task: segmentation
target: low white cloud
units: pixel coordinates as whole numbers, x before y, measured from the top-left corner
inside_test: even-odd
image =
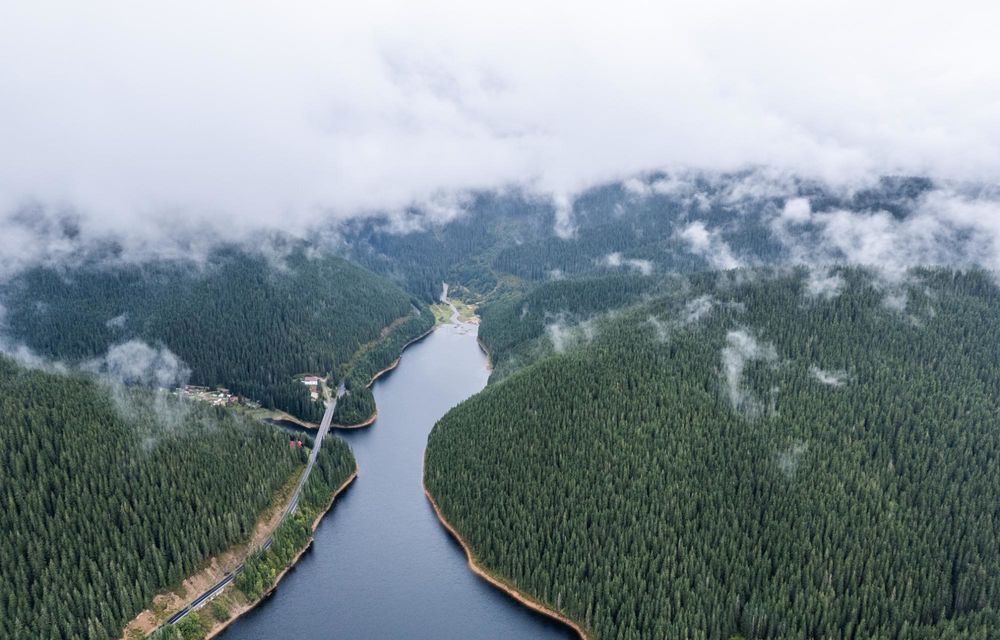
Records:
[[[631,177],[623,181],[622,185],[626,192],[633,196],[641,198],[650,196],[653,192],[652,186],[642,179],[637,177]]]
[[[124,313],[109,319],[105,323],[106,328],[115,328],[119,329],[123,328],[126,324],[128,319],[128,313]]]
[[[622,266],[623,262],[622,254],[618,252],[614,252],[606,255],[602,260],[598,261],[601,264],[612,267],[618,267]]]
[[[836,297],[842,292],[846,285],[845,281],[841,275],[826,267],[818,266],[814,266],[809,269],[805,284],[805,289],[806,295],[812,298],[819,298],[828,300]]]
[[[555,352],[562,353],[569,349],[592,341],[597,335],[597,318],[592,318],[579,322],[573,322],[570,314],[562,312],[557,314],[546,314],[546,320],[545,331]]]
[[[652,262],[644,259],[624,258],[620,252],[612,252],[603,257],[598,263],[613,268],[627,267],[647,276],[652,274],[654,268]]]
[[[666,320],[662,320],[652,314],[647,317],[647,321],[653,328],[658,340],[665,343],[669,338],[671,331],[683,328],[696,323],[709,314],[718,303],[713,296],[706,294],[693,299],[687,302],[677,316]]]
[[[896,283],[892,283],[883,289],[885,292],[881,303],[884,308],[897,313],[904,313],[907,308],[909,300],[909,295],[904,286]]]
[[[135,340],[112,346],[103,356],[72,366],[39,355],[23,344],[12,342],[0,333],[0,353],[12,359],[20,366],[61,375],[77,375],[81,372],[97,375],[102,389],[113,403],[118,413],[137,429],[142,448],[147,451],[155,446],[163,437],[196,426],[202,430],[215,428],[214,422],[204,416],[195,424],[191,422],[191,405],[173,396],[169,390],[186,383],[190,375],[190,369],[165,347],[153,347],[140,341]],[[136,386],[146,387],[140,391],[135,390]]]
[[[129,386],[139,385],[165,389],[173,388],[186,383],[190,376],[191,371],[178,357],[165,347],[154,347],[138,339],[111,346],[103,356],[82,363],[81,369],[97,374],[112,382]]]
[[[988,181],[1000,174],[1000,121],[995,116],[999,78],[995,26],[1000,20],[1000,5],[980,2],[910,3],[903,12],[893,3],[740,2],[668,4],[629,0],[617,4],[585,2],[575,7],[517,1],[496,5],[452,1],[341,3],[161,3],[151,19],[149,6],[101,0],[83,3],[36,1],[5,3],[0,12],[0,139],[5,144],[0,166],[0,271],[72,251],[75,243],[112,237],[133,255],[170,250],[162,239],[180,235],[179,256],[201,237],[248,240],[263,229],[305,236],[334,219],[432,204],[438,195],[517,184],[565,202],[588,185],[658,168],[686,166],[720,172],[758,165],[841,183],[880,173]],[[31,204],[76,217],[71,229],[48,232],[12,222],[8,214]],[[704,205],[704,194],[689,193],[671,177],[628,182],[630,193],[682,194]],[[572,208],[560,203],[554,225],[561,237],[573,238]],[[748,183],[731,188],[730,198],[742,198],[759,186]],[[446,219],[461,210],[446,205],[431,214]],[[885,253],[854,239],[846,248]]]
[[[67,373],[71,369],[64,363],[43,357],[27,346],[0,335],[0,353],[10,358],[23,367],[55,373]]]
[[[779,469],[786,477],[790,479],[794,477],[803,457],[808,452],[808,444],[804,442],[796,442],[783,450],[776,453],[776,463]]]
[[[811,206],[808,198],[792,198],[787,200],[781,212],[780,218],[783,222],[793,224],[800,224],[808,222],[811,217]]]
[[[651,314],[647,317],[647,321],[653,328],[657,340],[661,342],[665,342],[669,340],[671,328],[673,327],[673,323],[666,321],[664,321]]]
[[[839,370],[833,371],[825,370],[815,366],[810,367],[810,373],[816,380],[825,385],[839,387],[846,383],[849,377],[846,371]]]
[[[566,194],[558,194],[553,197],[554,213],[554,220],[553,229],[555,234],[560,238],[566,240],[574,239],[577,230],[572,218],[573,208],[572,200]]]
[[[682,314],[682,324],[688,324],[695,323],[710,313],[715,304],[714,298],[710,295],[706,294],[692,300],[686,304]]]
[[[727,270],[739,268],[742,264],[740,260],[735,257],[730,247],[721,236],[720,232],[715,229],[709,230],[702,221],[693,221],[677,232],[678,237],[687,243],[692,253],[704,257],[713,268]]]
[[[740,410],[752,415],[759,412],[760,405],[743,383],[743,374],[748,361],[774,361],[777,357],[777,352],[772,344],[764,342],[758,342],[756,338],[743,328],[727,332],[726,343],[722,350],[721,356],[723,368],[723,378],[724,388],[730,402],[735,409]]]
[[[64,373],[68,371],[68,367],[63,363],[45,358],[36,353],[26,345],[9,337],[6,322],[6,307],[0,302],[0,353],[10,358],[20,365],[28,368],[37,369],[58,373]]]
[[[981,266],[994,271],[1000,270],[1000,197],[989,193],[966,193],[950,188],[941,188],[929,192],[912,203],[912,211],[904,217],[898,217],[887,211],[861,211],[842,209],[811,213],[809,221],[817,231],[816,238],[797,233],[784,224],[783,214],[772,227],[777,238],[787,247],[794,262],[819,265],[823,264],[844,263],[875,267],[888,279],[902,279],[909,268],[922,265]]]

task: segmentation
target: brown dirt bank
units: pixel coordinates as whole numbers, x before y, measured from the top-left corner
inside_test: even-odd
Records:
[[[295,556],[288,565],[276,577],[273,585],[267,590],[255,601],[239,605],[231,610],[230,617],[223,622],[216,623],[207,633],[206,640],[213,638],[221,633],[238,618],[258,606],[271,595],[285,576],[297,563],[304,553],[311,548],[313,540],[311,537],[308,542]],[[358,470],[356,466],[353,472],[335,491],[326,507],[318,514],[312,524],[313,532],[317,528],[321,520],[332,507],[337,497],[351,485],[358,475]],[[229,590],[232,585],[228,585],[225,590]]]
[[[366,387],[369,388],[383,375],[394,369],[398,366],[402,356],[402,353],[411,345],[423,339],[435,330],[437,326],[433,326],[425,332],[415,337],[404,344],[400,350],[400,356],[395,359],[390,365],[373,375]]]
[[[434,331],[436,329],[436,325],[424,333],[410,340],[402,346],[400,356],[395,359],[391,364],[373,375],[366,387],[369,388],[382,376],[398,367],[402,356],[402,352],[411,345],[421,340]],[[330,428],[341,429],[354,429],[367,427],[373,424],[377,420],[378,412],[377,408],[365,421],[359,423],[350,425],[336,424],[332,424]]]
[[[490,351],[482,341],[482,340],[477,337],[477,343],[479,347],[487,357],[487,367],[489,371],[493,372],[493,366],[492,355]]]
[[[348,430],[361,428],[369,426],[377,420],[378,413],[377,409],[364,421],[353,425],[331,424],[331,428],[336,429]]]
[[[243,562],[252,549],[259,547],[274,531],[281,522],[294,489],[304,469],[304,464],[284,484],[278,491],[272,504],[262,513],[254,527],[251,537],[246,542],[235,544],[223,552],[210,558],[200,570],[184,579],[179,588],[157,594],[153,599],[151,606],[141,612],[124,627],[122,638],[145,637],[159,627],[161,623],[171,615],[184,608],[191,599],[190,594],[199,594],[204,592]]]
[[[567,617],[532,599],[496,577],[490,574],[476,562],[468,545],[451,524],[444,517],[439,507],[424,483],[423,490],[441,524],[459,544],[465,552],[469,568],[477,575],[525,606],[535,611],[560,622],[573,629],[582,640],[590,640],[590,638],[581,626]]]

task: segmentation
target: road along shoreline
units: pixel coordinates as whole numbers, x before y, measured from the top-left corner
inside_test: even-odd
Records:
[[[293,557],[289,563],[275,578],[274,583],[255,600],[234,609],[227,620],[216,623],[207,633],[204,639],[208,640],[220,634],[239,618],[262,604],[277,588],[279,584],[289,571],[293,569],[302,556],[311,548],[315,536],[310,536],[309,542]],[[354,481],[358,475],[358,468],[356,464],[354,471],[337,489],[332,495],[330,501],[323,510],[318,513],[311,526],[314,534],[320,522],[333,506],[336,500]]]
[[[531,598],[489,573],[477,563],[468,544],[445,518],[435,500],[427,488],[422,477],[422,485],[425,496],[431,505],[440,523],[459,544],[465,553],[470,570],[478,576],[523,605],[545,616],[555,620],[569,627],[578,634],[581,640],[591,640],[581,626],[569,618],[547,607],[541,603]]]
[[[324,439],[328,432],[337,403],[337,398],[333,398],[327,404],[320,427],[315,436],[313,446],[309,454],[306,466],[284,511],[283,521],[297,510],[302,492],[316,461]],[[224,592],[235,580],[237,576],[244,568],[247,559],[245,557],[238,567],[229,573],[210,590],[202,594],[154,630],[154,632],[166,626],[177,624],[192,612],[202,608],[206,604]],[[357,474],[358,467],[355,460],[354,469],[350,477],[337,489],[323,513],[329,509],[337,495],[346,488]],[[212,625],[211,630],[220,624],[226,626],[235,618],[245,612],[245,605],[240,604],[235,616],[231,615],[224,621]],[[261,551],[267,551],[273,540],[272,536],[261,546]],[[301,551],[288,566],[293,566],[300,556]],[[287,570],[287,566],[278,577],[279,581]],[[312,546],[312,534],[306,547]],[[267,591],[273,591],[273,587]],[[255,603],[250,608],[257,605]]]

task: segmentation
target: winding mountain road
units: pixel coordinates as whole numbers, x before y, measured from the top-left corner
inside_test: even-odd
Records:
[[[306,467],[289,502],[281,522],[294,514],[297,509],[303,488],[308,479],[316,460],[323,441],[329,430],[337,401],[344,393],[344,386],[342,382],[338,388],[336,396],[327,402],[327,406],[320,425],[315,437],[314,445],[310,453]],[[169,618],[160,628],[178,623],[190,613],[198,609],[227,586],[243,571],[245,563],[241,563],[231,572],[227,573],[224,578],[193,600],[189,604]],[[257,551],[265,551],[272,545],[273,537],[269,536]]]

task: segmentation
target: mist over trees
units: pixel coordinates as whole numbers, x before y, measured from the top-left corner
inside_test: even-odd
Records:
[[[561,202],[519,189],[472,193],[455,204],[456,212],[444,221],[419,208],[342,223],[335,244],[346,257],[396,281],[413,294],[430,303],[438,297],[442,281],[460,285],[475,299],[526,284],[618,272],[639,275],[686,273],[766,265],[811,265],[854,264],[900,274],[911,268],[929,265],[1000,268],[994,247],[1000,242],[1000,196],[993,184],[955,184],[921,177],[889,176],[861,184],[837,186],[789,174],[758,169],[727,173],[700,171],[652,172],[592,186]]]
[[[167,347],[189,367],[191,384],[227,386],[235,393],[313,422],[323,416],[324,400],[312,401],[306,387],[292,378],[299,373],[333,374],[332,384],[348,373],[348,362],[361,347],[379,340],[384,328],[413,314],[412,299],[393,284],[337,257],[310,257],[301,249],[292,250],[275,264],[260,255],[234,249],[220,249],[203,265],[162,261],[132,265],[107,266],[97,263],[71,269],[37,268],[24,272],[2,288],[8,338],[23,343],[42,356],[77,363],[101,356],[117,344],[136,339]]]
[[[23,369],[0,356],[0,498],[5,506],[0,511],[0,636],[13,639],[78,638],[93,640],[119,637],[126,622],[150,604],[153,595],[193,574],[207,558],[247,539],[260,513],[271,503],[278,488],[307,461],[304,449],[288,447],[288,435],[262,423],[243,419],[227,411],[167,398],[155,407],[151,396],[134,392],[125,413],[104,387],[91,379]],[[331,459],[352,458],[345,444],[335,440],[326,445]]]
[[[913,272],[902,293],[903,305],[888,304],[885,287],[863,271],[840,270],[845,285],[838,296],[812,297],[807,292],[809,273],[802,271],[694,275],[675,288],[597,320],[591,338],[562,353],[544,353],[445,415],[430,436],[426,466],[427,487],[486,569],[584,625],[597,638],[762,638],[829,637],[986,638],[1000,628],[995,602],[1000,594],[1000,554],[997,549],[1000,492],[1000,365],[995,348],[1000,340],[1000,291],[987,273],[940,270]],[[499,324],[482,335],[488,347],[508,353],[510,337],[538,335],[538,321],[516,313],[518,302],[507,301],[483,314]],[[580,286],[576,308],[586,308],[597,285]],[[536,327],[521,334],[520,323]]]
[[[335,426],[367,424],[378,412],[370,384],[433,326],[441,283],[482,321],[479,337],[494,366],[487,389],[449,412],[430,435],[425,482],[485,567],[605,639],[1000,639],[1000,85],[999,2],[606,2],[602,3],[352,2],[156,3],[9,0],[0,11],[0,640],[113,639],[156,590],[175,585],[211,555],[244,538],[280,484],[295,476],[306,458],[277,428],[245,417],[268,414],[318,423],[336,387]],[[250,596],[262,595],[308,537],[310,520],[353,466],[347,446],[335,439],[324,447],[295,517],[284,522],[269,552],[250,559],[239,585]],[[187,405],[163,390],[186,384],[226,388],[264,411]],[[196,613],[155,640],[196,640],[210,620]]]
[[[488,389],[447,416],[431,436],[427,484],[485,566],[604,637],[830,636],[967,637],[1000,627],[986,602],[994,596],[990,514],[992,435],[994,356],[971,345],[990,343],[997,288],[984,272],[912,268],[916,265],[988,265],[991,232],[970,194],[918,178],[887,178],[857,190],[838,190],[803,179],[749,171],[731,174],[653,173],[588,189],[569,201],[551,202],[520,191],[470,194],[445,222],[419,210],[344,223],[314,242],[215,247],[203,260],[130,261],[101,254],[24,270],[0,287],[4,345],[28,348],[44,363],[56,361],[148,388],[178,383],[221,384],[264,405],[317,421],[323,409],[292,376],[307,372],[342,378],[348,392],[337,405],[335,423],[357,425],[377,410],[368,383],[434,322],[428,307],[448,281],[453,295],[480,304],[482,340],[495,366]],[[175,518],[161,526],[210,541],[171,556],[163,575],[137,574],[103,594],[70,594],[100,637],[157,585],[168,584],[223,540]],[[248,592],[261,593],[307,533],[302,518],[284,528],[280,544],[243,579]],[[173,473],[179,486],[203,486],[202,469],[176,464],[149,472],[150,485]],[[0,601],[23,624],[49,592],[30,592]],[[193,459],[206,468],[243,434],[198,438],[216,448]],[[138,435],[151,433],[154,411],[128,413]],[[261,511],[248,493],[239,517],[251,519]],[[215,491],[247,480],[234,469]],[[21,453],[16,474],[39,467]],[[67,441],[77,456],[89,451],[90,443]],[[114,554],[140,554],[120,540]],[[111,484],[100,495],[131,495]],[[35,579],[25,568],[18,585]]]

